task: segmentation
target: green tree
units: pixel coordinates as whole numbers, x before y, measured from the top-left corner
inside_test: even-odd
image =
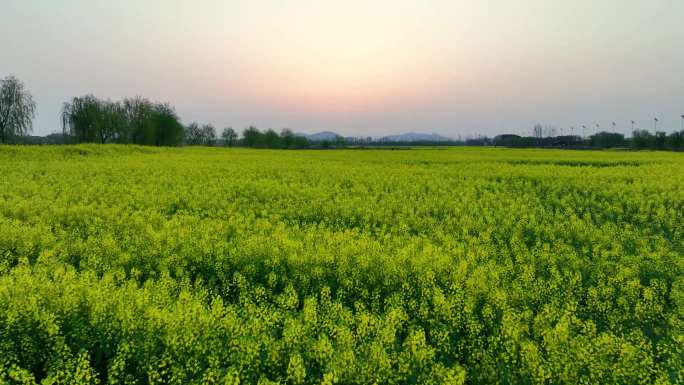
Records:
[[[652,134],[646,130],[634,130],[632,136],[632,143],[633,147],[637,149],[641,149],[652,148],[654,145],[655,140]]]
[[[609,132],[604,131],[593,135],[589,138],[592,146],[606,148],[624,146],[624,135],[619,133]]]
[[[309,140],[305,137],[303,136],[295,135],[293,141],[293,147],[298,148],[304,148],[309,146],[310,144]]]
[[[168,104],[158,104],[154,106],[153,115],[155,130],[155,144],[159,146],[177,146],[182,144],[184,139],[184,128],[173,108]]]
[[[342,147],[346,145],[347,143],[345,138],[339,135],[338,134],[335,138],[335,145],[338,147]]]
[[[255,126],[251,126],[243,131],[243,141],[246,146],[250,147],[254,147],[260,144],[263,140],[263,135]]]
[[[126,122],[122,104],[118,102],[106,101],[99,104],[99,108],[101,115],[98,119],[101,120],[98,130],[99,138],[101,143],[106,143],[119,137],[124,132],[127,125]]]
[[[70,102],[65,103],[62,112],[63,134],[78,143],[83,142],[93,142],[106,143],[110,142],[165,146],[175,146],[183,143],[184,129],[172,107],[168,104],[155,103],[143,98],[124,99],[121,103],[108,100],[103,101],[92,95],[85,96],[73,98]]]
[[[126,99],[123,101],[124,113],[128,122],[127,127],[128,132],[123,135],[129,142],[146,145],[152,145],[156,143],[155,127],[153,119],[154,111],[154,104],[148,100],[140,97]]]
[[[294,145],[295,141],[295,136],[293,132],[289,129],[288,130],[287,128],[282,130],[280,136],[283,147],[288,148],[292,147]]]
[[[667,140],[667,136],[666,132],[658,131],[657,130],[654,140],[655,148],[661,150],[665,149],[666,144]]]
[[[668,136],[667,140],[667,144],[670,149],[675,150],[680,150],[684,149],[684,131],[674,132]]]
[[[272,129],[268,129],[264,134],[264,144],[266,147],[273,148],[280,147],[281,145],[281,139],[277,132]]]
[[[73,137],[76,142],[98,142],[102,137],[100,130],[104,123],[103,110],[101,106],[101,102],[93,95],[86,95],[82,97],[75,97],[69,102],[64,103],[62,110],[62,125],[64,134]]]
[[[5,143],[13,137],[26,135],[32,131],[32,122],[35,115],[35,103],[31,95],[25,88],[24,84],[17,78],[12,75],[0,80],[0,143]]]

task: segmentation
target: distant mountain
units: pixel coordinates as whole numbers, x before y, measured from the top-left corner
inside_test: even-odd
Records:
[[[436,134],[432,133],[432,134],[410,132],[403,134],[386,136],[379,139],[382,141],[397,142],[436,142],[449,141],[453,140],[453,139]]]
[[[391,135],[373,139],[378,141],[395,142],[436,142],[451,141],[453,139],[436,134],[428,134],[422,133],[410,132],[405,134]],[[296,135],[304,137],[313,142],[334,141],[342,135],[329,131],[324,131],[318,133],[310,134],[300,133],[296,133]],[[346,141],[353,141],[361,138],[350,137],[346,137]]]
[[[336,140],[337,137],[340,137],[340,135],[334,132],[326,131],[322,132],[311,134],[307,134],[299,133],[296,135],[302,136],[306,138],[310,141],[313,142],[332,141]]]

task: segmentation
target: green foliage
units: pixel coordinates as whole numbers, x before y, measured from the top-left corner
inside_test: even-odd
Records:
[[[80,143],[94,142],[101,143],[132,143],[144,145],[167,146],[177,146],[183,144],[184,134],[184,129],[171,105],[160,103],[156,104],[142,98],[125,99],[119,103],[108,100],[101,100],[92,95],[87,96],[74,98],[69,102],[64,104],[62,111],[62,117],[63,135],[69,137],[71,142]]]
[[[284,151],[192,147],[181,149],[126,146],[0,147],[0,383],[91,384],[383,384],[543,383],[547,384],[684,383],[684,158],[678,153],[594,152],[492,149]]]
[[[679,151],[684,151],[684,131],[679,131],[668,134],[658,130],[655,135],[646,130],[637,130],[633,132],[632,147],[636,149],[670,150]]]
[[[605,148],[616,147],[620,147],[625,146],[626,143],[623,134],[602,131],[596,134],[590,136],[590,144],[595,147]]]
[[[638,149],[655,148],[655,138],[649,131],[645,130],[635,130],[632,135],[632,143],[634,148]]]
[[[311,144],[304,136],[295,135],[290,129],[285,129],[279,134],[273,130],[269,129],[263,132],[253,126],[251,126],[244,130],[242,134],[243,138],[241,144],[247,147],[274,148],[302,148],[309,147]]]

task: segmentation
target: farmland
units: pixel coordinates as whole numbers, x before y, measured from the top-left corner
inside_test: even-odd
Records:
[[[131,384],[264,384],[657,383],[684,383],[684,154],[662,152],[519,150],[476,148],[389,150],[266,150],[203,148],[159,148],[112,145],[82,145],[54,147],[0,147],[0,383]]]

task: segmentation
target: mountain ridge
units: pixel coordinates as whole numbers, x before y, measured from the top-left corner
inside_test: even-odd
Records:
[[[376,141],[397,142],[440,142],[453,140],[454,139],[433,133],[407,132],[402,134],[389,135],[380,137],[375,137],[372,139]],[[340,137],[347,139],[356,139],[353,137],[346,137],[331,131],[323,131],[311,134],[299,133],[295,134],[304,137],[308,140],[312,142],[333,141]]]

